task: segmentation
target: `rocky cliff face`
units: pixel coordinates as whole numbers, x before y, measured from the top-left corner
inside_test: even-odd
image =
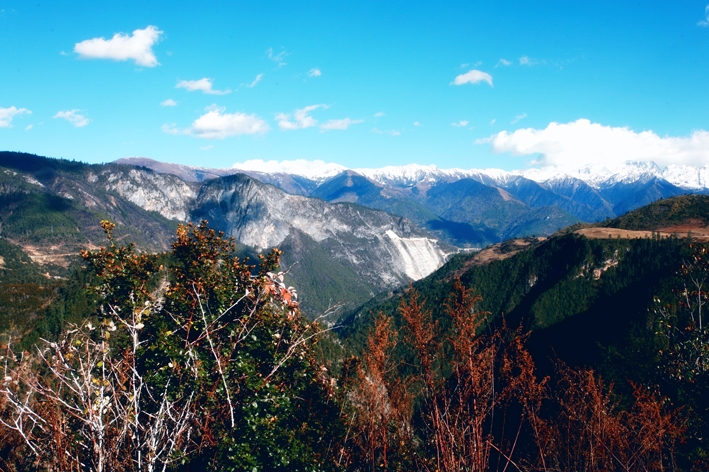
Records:
[[[145,169],[136,169],[122,166],[118,169],[106,169],[98,174],[90,173],[87,178],[90,182],[99,183],[107,190],[116,192],[124,198],[146,210],[156,212],[169,219],[184,221],[188,220],[191,206],[197,194],[198,185],[190,184],[173,175],[161,174]]]
[[[393,288],[410,279],[417,280],[436,270],[455,249],[430,236],[407,220],[387,213],[348,203],[331,204],[322,200],[287,194],[278,188],[259,182],[244,175],[235,175],[207,182],[203,185],[197,198],[192,216],[194,220],[206,219],[213,225],[243,243],[263,250],[278,246],[295,230],[303,233],[326,249],[330,257],[353,268],[355,272],[371,281],[376,288]]]

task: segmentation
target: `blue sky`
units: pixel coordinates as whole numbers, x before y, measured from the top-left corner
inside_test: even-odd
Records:
[[[442,167],[519,169],[531,165],[569,165],[584,161],[630,159],[709,165],[709,0],[630,2],[507,1],[491,2],[211,2],[207,5],[177,1],[103,2],[36,2],[0,0],[0,148],[97,163],[134,155],[190,165],[225,167],[250,160],[321,160],[355,168],[415,163]]]

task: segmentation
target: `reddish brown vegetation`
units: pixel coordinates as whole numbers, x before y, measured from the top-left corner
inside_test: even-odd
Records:
[[[652,390],[634,385],[634,398],[629,408],[621,409],[611,386],[605,386],[592,370],[558,367],[554,382],[547,378],[536,379],[532,357],[525,347],[526,335],[503,324],[493,331],[487,313],[476,310],[475,304],[481,299],[456,281],[453,292],[445,305],[451,328],[445,333],[424,308],[415,290],[410,288],[400,307],[404,325],[402,332],[405,343],[415,358],[415,366],[394,365],[392,355],[397,335],[387,317],[378,318],[361,361],[352,358],[347,364],[349,392],[346,403],[350,409],[348,437],[349,453],[346,463],[354,470],[385,470],[470,471],[505,470],[546,471],[672,470],[675,466],[675,453],[683,428],[666,401]]]

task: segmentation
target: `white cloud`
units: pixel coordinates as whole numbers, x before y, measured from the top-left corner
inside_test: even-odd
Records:
[[[263,134],[267,132],[270,128],[266,122],[255,115],[248,115],[244,113],[225,113],[225,108],[218,107],[215,105],[206,108],[207,112],[194,121],[190,127],[185,129],[179,129],[172,125],[163,125],[162,130],[169,134],[182,134],[204,139],[224,139],[228,137],[241,135],[245,134],[250,135]]]
[[[278,161],[274,160],[265,161],[258,159],[254,160],[249,160],[242,163],[235,163],[232,167],[238,169],[249,171],[266,172],[281,172],[305,176],[311,178],[336,175],[345,170],[346,167],[333,163],[327,163],[321,160],[308,161],[303,159]]]
[[[200,90],[206,94],[210,94],[221,95],[231,93],[231,90],[227,90],[221,91],[213,89],[212,78],[203,78],[198,80],[184,81],[179,81],[175,88],[184,88],[190,91],[196,91]]]
[[[370,132],[378,134],[387,134],[393,136],[398,136],[402,133],[396,130],[380,130],[376,128],[373,128]]]
[[[458,75],[455,79],[450,85],[462,85],[468,83],[474,84],[483,81],[487,82],[491,87],[493,84],[491,75],[487,73],[477,70],[472,70],[462,75]]]
[[[412,124],[415,126],[421,126],[421,124],[417,121]]]
[[[302,129],[317,126],[318,122],[317,120],[309,116],[308,113],[319,108],[327,108],[330,106],[323,104],[319,104],[308,106],[302,109],[296,109],[293,114],[293,121],[291,121],[290,114],[281,113],[277,114],[275,118],[278,122],[279,127],[284,130],[289,130]]]
[[[349,117],[344,119],[333,119],[319,126],[322,133],[323,132],[333,130],[346,130],[349,126],[353,124],[357,124],[362,122],[365,120],[351,120]]]
[[[527,56],[523,56],[519,58],[519,64],[522,65],[531,66],[542,63],[542,64],[546,64],[545,60],[540,61],[535,59],[530,58]]]
[[[78,113],[81,110],[76,109],[68,111],[61,111],[56,114],[53,118],[61,118],[65,119],[70,122],[73,126],[78,127],[83,127],[90,123],[91,120]]]
[[[498,62],[495,67],[505,66],[509,66],[513,63],[509,61],[508,61],[503,58],[501,58]]]
[[[521,120],[527,117],[527,115],[525,112],[524,114],[516,116],[514,120],[511,121],[511,124],[515,124]]]
[[[385,113],[383,112],[377,112],[379,113],[375,113],[374,116],[375,117],[377,118],[385,116]]]
[[[700,166],[709,164],[709,131],[696,130],[686,137],[661,137],[651,131],[636,132],[627,127],[612,127],[590,122],[586,119],[580,119],[574,122],[563,124],[552,122],[544,129],[520,129],[510,133],[503,131],[487,138],[476,140],[476,144],[490,143],[495,154],[508,152],[514,155],[537,155],[532,164],[576,168],[589,164],[615,164],[629,160],[640,161],[651,161],[661,166],[672,164],[682,164]]]
[[[709,6],[708,4],[705,8],[705,20],[698,22],[698,25],[701,26],[705,27],[709,27]]]
[[[25,129],[25,131],[31,130],[33,127],[33,125],[32,124],[28,125]]]
[[[274,53],[273,48],[269,48],[266,52],[269,59],[277,63],[279,67],[287,65],[283,60],[283,59],[290,54],[283,49],[278,53]]]
[[[316,77],[321,76],[321,72],[320,69],[316,68],[312,68],[308,73],[308,76],[311,77]]]
[[[206,151],[211,149],[215,146],[211,144],[208,145],[198,148],[201,149],[199,150]]]
[[[170,107],[178,105],[176,104],[178,103],[174,100],[172,99],[168,99],[160,103],[162,107]]]
[[[462,120],[457,123],[451,123],[452,126],[459,127],[466,127],[469,123],[469,122],[465,120]]]
[[[149,26],[142,30],[135,30],[131,36],[123,33],[118,33],[114,35],[112,39],[106,40],[103,37],[90,39],[75,44],[74,51],[79,54],[82,59],[110,59],[118,61],[134,60],[136,65],[147,67],[153,67],[159,64],[152,50],[152,46],[158,41],[160,36],[163,32],[158,30],[156,26]]]
[[[263,76],[264,74],[265,73],[259,73],[251,84],[244,85],[247,87],[251,88],[258,84]]]
[[[496,120],[497,119],[492,119],[490,123],[491,126],[495,124]]]
[[[9,108],[0,108],[0,128],[5,128],[12,127],[11,123],[13,119],[16,115],[27,114],[31,114],[32,112],[24,108],[19,109],[13,106]]]

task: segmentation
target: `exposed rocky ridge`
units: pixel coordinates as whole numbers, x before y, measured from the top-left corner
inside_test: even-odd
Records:
[[[317,185],[316,181],[302,176],[284,173],[267,173],[234,168],[213,168],[190,166],[160,162],[152,159],[141,157],[126,157],[113,162],[119,164],[143,167],[150,169],[161,174],[172,174],[187,182],[195,182],[200,183],[210,179],[224,177],[237,174],[244,174],[257,179],[262,182],[274,185],[289,193],[307,196]]]
[[[117,223],[116,236],[121,242],[135,242],[142,250],[154,252],[168,249],[174,237],[175,223],[155,212],[148,211],[133,203],[108,187],[109,176],[114,176],[114,183],[128,180],[126,176],[129,172],[124,166],[115,166],[115,173],[111,173],[111,165],[100,165],[92,166],[80,163],[44,158],[28,154],[0,152],[0,236],[21,247],[37,261],[58,267],[65,267],[76,258],[81,249],[94,248],[107,243],[99,222],[103,219],[109,219]],[[146,169],[144,173],[159,175]],[[167,175],[167,180],[178,179]]]
[[[174,220],[188,221],[190,209],[197,194],[198,185],[188,183],[171,174],[160,174],[147,169],[135,168],[127,170],[111,168],[102,171],[98,174],[90,173],[87,178],[90,182],[100,184],[107,190],[115,191],[124,198],[146,210],[159,213],[166,218]]]
[[[322,312],[330,302],[345,301],[348,306],[364,302],[375,293],[424,277],[442,265],[449,254],[458,251],[418,228],[407,219],[354,204],[332,204],[320,199],[288,194],[278,188],[240,174],[198,182],[186,182],[174,175],[162,174],[146,168],[114,164],[92,165],[17,153],[0,153],[0,236],[20,247],[40,264],[59,264],[66,267],[81,249],[93,249],[107,243],[99,222],[105,218],[119,224],[114,234],[120,243],[136,242],[142,250],[154,252],[167,250],[174,239],[176,224],[181,221],[194,222],[207,219],[212,227],[235,237],[243,247],[244,255],[278,246],[293,252],[284,258],[284,268],[296,264],[289,273],[289,282],[300,290],[313,290],[319,293],[306,296],[301,306],[308,315]]]
[[[441,266],[455,249],[430,236],[405,218],[393,216],[385,212],[347,203],[332,204],[322,200],[287,194],[276,187],[263,183],[244,175],[235,175],[205,183],[200,190],[192,216],[196,220],[206,219],[213,225],[243,243],[261,249],[277,247],[296,229],[326,248],[331,257],[352,267],[359,274],[378,288],[392,288],[410,279],[417,280]]]
[[[669,166],[663,170],[652,163],[626,162],[611,166],[587,166],[576,170],[536,169],[509,172],[496,169],[440,169],[433,165],[425,166],[412,164],[406,166],[348,170],[334,176],[331,169],[320,177],[278,173],[248,172],[250,176],[267,183],[271,183],[290,193],[322,198],[331,202],[352,202],[404,216],[441,238],[456,245],[480,247],[512,237],[532,234],[547,235],[575,221],[572,216],[583,221],[593,222],[611,218],[660,198],[665,198],[690,192],[709,192],[709,167]],[[493,209],[489,214],[495,217],[486,222],[464,212],[456,205],[459,199],[476,200]],[[466,194],[440,201],[441,189],[451,186],[449,194],[461,191],[459,182],[472,180],[483,184],[476,188],[465,184]],[[164,164],[142,159],[143,164],[165,171],[171,166],[178,170],[188,167]],[[510,212],[515,203],[527,206]],[[436,198],[427,196],[433,189],[439,194]],[[233,172],[237,169],[220,169],[214,171]],[[194,172],[205,172],[204,168],[192,168]],[[497,196],[485,189],[497,189]],[[475,208],[466,208],[475,214]]]

